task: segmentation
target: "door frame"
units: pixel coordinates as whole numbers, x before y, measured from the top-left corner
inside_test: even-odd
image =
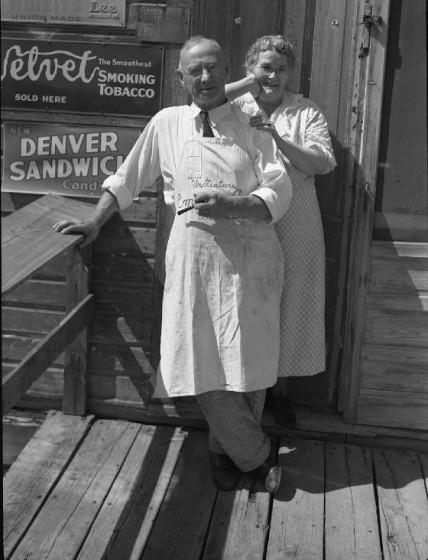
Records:
[[[347,238],[349,263],[347,269],[345,304],[345,314],[342,326],[343,350],[340,371],[339,409],[343,412],[343,419],[348,422],[356,422],[358,401],[361,383],[361,352],[364,340],[366,313],[366,298],[368,291],[370,271],[370,250],[373,229],[383,94],[387,47],[390,0],[365,0],[359,2],[358,23],[363,22],[363,17],[371,12],[373,16],[381,16],[381,21],[368,27],[363,24],[357,25],[356,36],[357,47],[365,45],[369,50],[365,53],[356,48],[353,76],[352,107],[349,113],[349,154],[348,171],[353,173],[352,190],[347,200],[349,230]]]

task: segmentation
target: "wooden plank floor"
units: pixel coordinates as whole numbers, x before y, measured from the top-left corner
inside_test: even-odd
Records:
[[[428,456],[409,450],[371,448],[305,439],[277,438],[279,459],[283,469],[283,483],[274,499],[266,492],[254,474],[243,475],[237,492],[220,492],[213,484],[209,469],[206,432],[165,426],[148,426],[124,421],[74,417],[51,412],[4,477],[4,558],[15,560],[313,560],[426,560],[428,556],[428,497],[427,490]]]

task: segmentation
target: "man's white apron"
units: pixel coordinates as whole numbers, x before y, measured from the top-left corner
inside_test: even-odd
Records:
[[[244,392],[259,390],[275,384],[278,372],[280,299],[283,281],[283,254],[272,225],[251,220],[219,219],[201,218],[194,209],[181,215],[176,215],[171,231],[166,252],[166,275],[163,303],[160,370],[164,386],[169,396],[193,395],[215,390],[226,390]],[[249,195],[259,183],[242,139],[192,137],[185,143],[176,179],[175,205],[178,211],[192,202],[195,194],[203,188],[216,189],[228,195]]]

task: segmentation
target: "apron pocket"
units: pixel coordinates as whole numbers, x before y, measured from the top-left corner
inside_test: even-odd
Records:
[[[200,179],[202,175],[202,150],[200,145],[192,141],[186,145],[186,171],[187,179]]]

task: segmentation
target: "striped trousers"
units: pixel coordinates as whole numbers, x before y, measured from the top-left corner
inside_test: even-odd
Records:
[[[197,402],[209,425],[209,448],[211,452],[228,455],[242,472],[246,472],[256,469],[266,460],[270,453],[270,441],[268,436],[263,433],[260,425],[262,416],[266,390],[261,390],[245,393],[226,391],[212,391],[196,395]]]

